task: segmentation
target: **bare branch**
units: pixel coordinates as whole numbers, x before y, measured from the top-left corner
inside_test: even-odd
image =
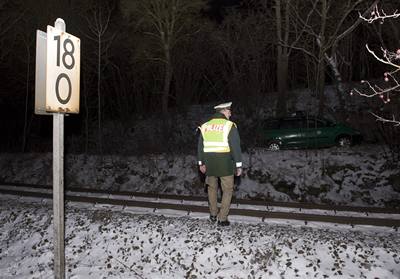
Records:
[[[341,40],[349,34],[362,22],[362,18],[360,17],[353,25],[348,28],[339,35],[337,37],[336,42],[340,41]],[[376,7],[376,6],[379,1],[380,0],[376,0],[364,13],[362,16],[366,15],[367,14]],[[360,1],[353,5],[352,9],[354,9],[358,4],[362,2],[363,1]],[[338,33],[339,29],[337,29],[335,33],[336,34]],[[344,20],[345,18],[346,17],[341,18]],[[339,25],[340,26],[342,23]],[[347,15],[346,16],[347,18]]]
[[[381,24],[383,23],[385,19],[394,18],[396,18],[400,16],[400,13],[396,9],[393,13],[389,14],[386,14],[383,10],[379,10],[378,6],[376,4],[371,12],[371,16],[370,17],[366,17],[360,13],[359,12],[359,17],[363,20],[369,23],[373,23],[375,21],[379,20]]]
[[[283,45],[282,43],[282,46],[287,47],[290,49],[298,50],[302,52],[316,60],[318,60],[318,58],[310,51],[309,51],[306,49],[302,47],[297,47],[293,45]]]
[[[382,63],[392,66],[399,69],[400,68],[400,64],[399,66],[391,61],[395,58],[399,59],[400,57],[400,50],[396,50],[398,51],[396,53],[390,52],[385,49],[381,48],[381,49],[383,53],[384,59],[383,59],[376,55],[374,51],[371,50],[367,43],[366,47],[369,53],[370,52],[374,57],[374,58]]]
[[[382,63],[390,66],[394,68],[394,71],[384,73],[384,81],[391,84],[387,88],[383,88],[377,85],[373,85],[368,81],[361,81],[361,83],[367,84],[370,91],[366,93],[356,89],[351,90],[350,95],[356,93],[361,96],[369,98],[377,96],[382,100],[384,104],[390,103],[391,99],[390,95],[394,92],[400,92],[400,84],[399,80],[396,76],[400,70],[400,48],[395,51],[397,52],[391,52],[381,46],[382,53],[381,57],[377,55],[374,51],[369,48],[368,44],[366,44],[366,48],[371,55],[378,61]],[[371,16],[367,18],[363,15],[359,14],[359,18],[369,23],[373,23],[374,21],[378,21],[382,24],[385,19],[396,18],[400,16],[399,12],[395,11],[391,14],[386,14],[383,10],[379,10],[377,4],[372,8]],[[392,114],[392,119],[388,119],[384,117],[372,113],[378,121],[392,123],[396,126],[400,126],[400,121],[396,119],[396,117]]]
[[[371,113],[375,118],[376,116],[376,120],[379,121],[387,123],[391,123],[396,124],[393,126],[400,126],[400,121],[396,119],[394,115],[392,115],[392,119],[390,119],[384,118],[371,112]]]
[[[360,82],[363,84],[367,84],[369,88],[372,92],[370,93],[364,93],[355,88],[351,90],[350,94],[352,95],[355,93],[354,92],[361,96],[370,98],[373,97],[378,96],[382,99],[386,98],[384,94],[387,94],[395,90],[396,90],[400,89],[400,85],[398,84],[392,87],[391,87],[384,89],[376,85],[372,85],[369,81],[366,81],[364,80]],[[390,98],[389,97],[385,100],[382,101],[385,103],[386,103],[390,102]]]

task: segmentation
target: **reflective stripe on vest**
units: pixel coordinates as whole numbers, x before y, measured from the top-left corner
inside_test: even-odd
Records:
[[[205,123],[201,127],[201,131],[203,138],[204,153],[205,152],[227,153],[231,151],[230,150],[228,139],[229,133],[234,123],[225,119],[213,119]]]

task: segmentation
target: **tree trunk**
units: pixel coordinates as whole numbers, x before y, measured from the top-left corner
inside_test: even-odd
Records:
[[[102,37],[98,36],[98,59],[97,63],[98,68],[97,71],[98,71],[97,76],[98,76],[97,80],[97,84],[98,104],[98,137],[99,151],[102,156],[103,151],[102,146],[102,132],[101,113],[101,65],[101,38]]]
[[[288,69],[288,57],[284,50],[279,50],[278,48],[277,69],[277,81],[278,89],[277,112],[277,116],[282,116],[286,115],[287,111],[287,91]]]
[[[162,111],[163,115],[168,113],[168,109],[169,95],[171,82],[172,76],[172,67],[171,62],[169,45],[167,43],[164,47],[165,57],[165,71],[164,84],[162,96]]]
[[[327,0],[321,0],[322,7],[321,8],[321,26],[318,39],[317,37],[317,42],[320,48],[318,57],[317,76],[316,85],[317,93],[319,100],[318,114],[321,115],[323,114],[325,105],[325,91],[324,93],[325,85],[325,60],[324,62],[325,56],[325,33],[327,18]]]
[[[325,60],[326,58],[328,64],[331,68],[333,73],[334,73],[336,88],[336,93],[339,103],[339,108],[340,116],[343,121],[343,115],[345,102],[343,97],[345,93],[345,87],[343,83],[342,76],[340,72],[337,64],[336,53],[336,48],[335,45],[332,49],[332,53],[330,57],[326,53],[325,56]]]
[[[289,30],[288,26],[289,22],[289,1],[286,1],[285,10],[285,27],[283,30],[282,13],[282,0],[276,0],[275,3],[276,29],[278,42],[277,45],[277,66],[276,70],[278,95],[276,107],[276,113],[277,117],[286,115],[287,111],[287,93],[288,71],[288,50],[287,46],[288,42],[288,34]],[[285,32],[283,38],[283,31]]]
[[[317,68],[317,75],[316,86],[319,102],[318,111],[318,115],[323,115],[325,107],[325,91],[324,93],[325,85],[325,63],[323,57],[321,60],[320,58]]]

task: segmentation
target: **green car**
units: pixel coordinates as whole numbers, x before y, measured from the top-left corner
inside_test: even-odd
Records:
[[[306,148],[314,148],[334,146],[335,145],[343,147],[350,146],[361,141],[361,136],[360,132],[342,123],[335,123],[326,119],[307,116],[295,116],[276,119],[269,119],[263,122],[260,133],[262,142],[266,145],[269,150],[279,150],[283,148],[293,149]]]

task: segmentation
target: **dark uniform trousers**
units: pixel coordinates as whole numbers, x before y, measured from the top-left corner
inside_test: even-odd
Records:
[[[229,175],[231,176],[226,176],[220,177],[221,182],[222,194],[221,207],[219,213],[218,210],[217,201],[218,181],[218,177],[214,176],[206,176],[206,183],[208,186],[208,193],[210,213],[213,216],[217,216],[218,220],[222,221],[226,221],[228,216],[232,197],[234,185],[234,175]]]

